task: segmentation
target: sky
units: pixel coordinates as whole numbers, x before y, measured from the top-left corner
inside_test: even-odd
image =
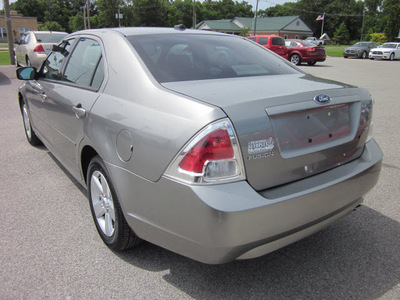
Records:
[[[2,10],[4,6],[3,4],[3,0],[0,0],[0,10]],[[17,1],[15,0],[9,0],[10,5],[11,3]]]
[[[272,7],[278,4],[282,5],[283,4],[286,2],[297,2],[297,0],[259,0],[258,8],[259,10],[263,10],[267,8]],[[246,1],[253,6],[253,10],[257,9],[256,8],[256,6],[257,0],[244,0]],[[238,3],[242,2],[242,0],[236,0]]]
[[[259,0],[259,7],[258,5],[259,10],[263,10],[269,7],[275,6],[275,5],[279,4],[281,5],[285,3],[286,2],[295,2],[298,0]],[[253,10],[257,9],[256,8],[256,6],[257,0],[244,0],[246,1],[253,6]],[[3,8],[3,0],[0,0],[0,10],[4,9]],[[17,0],[9,0],[9,3],[15,2]],[[243,1],[241,0],[235,0],[240,3]]]

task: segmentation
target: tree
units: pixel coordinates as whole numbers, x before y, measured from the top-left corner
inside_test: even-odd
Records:
[[[342,22],[339,27],[335,30],[333,40],[334,41],[339,44],[348,44],[350,40],[350,37],[349,32],[344,22]]]
[[[125,3],[121,0],[97,0],[96,2],[99,13],[100,28],[101,27],[118,27],[119,24],[117,19],[116,16],[119,12],[119,8]]]
[[[385,34],[383,33],[374,33],[370,34],[370,40],[373,42],[375,42],[379,44],[383,44],[383,43],[387,42],[387,38]]]
[[[71,31],[72,32],[84,29],[84,20],[83,13],[80,12],[76,14],[76,15],[69,18],[69,28]]]
[[[263,17],[271,17],[286,16],[297,15],[299,14],[298,5],[299,4],[291,2],[287,2],[282,5],[277,5],[273,7],[268,8],[264,10],[259,10],[258,12],[258,16]]]
[[[400,28],[400,1],[398,0],[385,0],[383,3],[383,10],[384,28],[383,28],[385,33],[389,39],[390,40],[394,40],[395,37],[397,37],[398,31]]]
[[[242,28],[241,28],[240,32],[240,36],[246,37],[246,35],[247,37],[250,30],[248,27],[244,27]]]
[[[37,17],[38,22],[43,23],[42,28],[54,27],[55,26],[58,28],[63,28],[70,33],[72,31],[69,26],[70,18],[75,17],[77,13],[81,12],[83,7],[86,3],[86,0],[18,0],[13,4],[13,8],[19,13],[25,16],[33,16]],[[57,22],[59,26],[55,25],[56,24],[52,22]],[[44,24],[49,23],[46,25]]]
[[[44,31],[65,31],[65,28],[64,28],[58,23],[54,21],[48,21],[43,24],[39,26],[39,30]]]

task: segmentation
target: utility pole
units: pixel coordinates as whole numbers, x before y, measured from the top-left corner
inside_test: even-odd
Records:
[[[83,15],[84,29],[86,30],[87,29],[86,20],[86,8],[87,7],[83,6]]]
[[[87,0],[87,15],[88,25],[88,29],[89,29],[91,28],[90,23],[90,0]]]
[[[11,65],[13,65],[15,64],[15,60],[13,42],[13,37],[12,28],[10,11],[9,4],[9,0],[4,0],[3,3],[4,3],[4,7],[6,24],[7,37],[8,43],[9,53]]]
[[[361,32],[360,41],[364,40],[363,39],[364,22],[365,16],[365,2],[364,4],[363,12],[362,23]]]
[[[196,29],[196,19],[195,4],[195,0],[193,0],[193,18],[192,16],[193,21],[192,28],[195,29]]]
[[[253,33],[255,37],[256,35],[257,19],[258,9],[259,0],[257,0],[256,5],[255,17],[254,26],[254,31]]]

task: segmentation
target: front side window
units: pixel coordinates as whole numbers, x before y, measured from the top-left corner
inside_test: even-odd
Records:
[[[65,81],[86,87],[91,87],[98,88],[100,85],[104,74],[103,69],[102,52],[100,44],[96,40],[85,38],[81,38],[77,44],[69,60],[63,75],[63,81]],[[94,82],[96,86],[92,86]]]
[[[258,43],[262,45],[267,45],[268,41],[268,38],[259,38],[259,39]]]
[[[297,72],[289,63],[276,57],[264,48],[256,45],[247,39],[232,36],[196,34],[163,34],[159,35],[144,35],[127,37],[128,41],[132,44],[149,70],[157,81],[161,83],[167,82],[242,77],[287,74],[292,74]]]
[[[41,70],[42,77],[48,79],[55,80],[59,80],[61,77],[61,68],[65,60],[69,55],[72,48],[73,42],[74,44],[74,39],[70,39],[62,43],[54,50],[50,54],[45,61]]]

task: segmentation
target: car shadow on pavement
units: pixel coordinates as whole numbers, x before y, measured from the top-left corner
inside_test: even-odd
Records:
[[[321,68],[332,67],[332,65],[326,64],[323,63],[319,64],[318,63],[314,65],[309,65],[305,63],[304,63],[300,65],[301,67],[312,68]]]
[[[148,243],[144,243],[133,249],[122,252],[114,252],[117,256],[136,267],[155,272],[169,270],[168,274],[163,275],[164,280],[195,299],[362,299],[376,299],[394,288],[400,281],[400,227],[399,223],[366,206],[362,206],[353,214],[324,230],[301,241],[262,257],[250,260],[238,261],[222,265],[206,265],[181,256]]]

